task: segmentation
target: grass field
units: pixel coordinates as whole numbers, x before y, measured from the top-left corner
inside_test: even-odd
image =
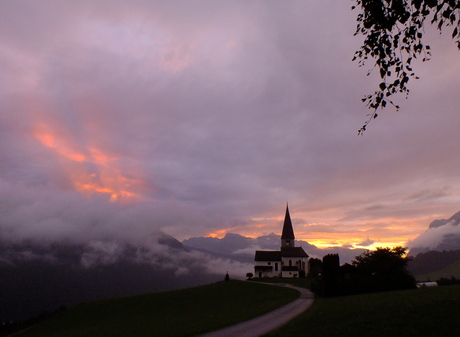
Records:
[[[250,282],[232,280],[228,282],[219,282],[214,284],[174,291],[99,301],[85,303],[58,315],[20,334],[20,337],[125,337],[161,336],[168,337],[191,336],[215,330],[219,328],[237,323],[270,311],[297,298],[298,292],[291,289]]]
[[[460,286],[447,286],[412,290],[330,298],[316,298],[312,307],[300,316],[278,330],[266,335],[268,337],[283,337],[287,336],[306,337],[345,337],[349,336],[358,337],[362,336],[371,337],[383,336],[428,337],[456,337],[460,336]]]

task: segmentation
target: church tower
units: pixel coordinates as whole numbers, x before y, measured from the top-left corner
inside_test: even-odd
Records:
[[[295,247],[295,238],[291,220],[288,205],[286,207],[286,211],[285,218],[282,231],[281,242],[281,248],[288,247]]]
[[[279,251],[268,251],[256,250],[255,255],[255,263],[254,270],[256,277],[281,277],[292,278],[305,277],[308,271],[307,264],[309,256],[300,245],[300,247],[295,247],[295,237],[288,206],[287,204],[284,222],[282,230],[281,241],[281,247]]]

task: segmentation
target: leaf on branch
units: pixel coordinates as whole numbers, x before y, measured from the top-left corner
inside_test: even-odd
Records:
[[[410,79],[418,79],[411,65],[412,60],[419,58],[428,61],[431,56],[431,46],[423,44],[424,26],[426,22],[436,23],[437,29],[441,31],[444,26],[453,26],[452,38],[460,38],[460,23],[459,17],[460,7],[459,0],[355,0],[356,4],[351,8],[360,10],[357,16],[357,27],[354,35],[364,35],[363,46],[354,54],[353,61],[357,60],[361,68],[369,59],[373,59],[374,63],[367,76],[377,67],[381,79],[378,83],[378,90],[371,95],[366,96],[361,100],[370,109],[374,111],[365,124],[357,133],[362,134],[371,120],[376,118],[375,110],[379,108],[384,109],[389,103],[399,110],[399,106],[394,104],[391,100],[384,100],[396,93],[404,93],[407,99],[409,92],[407,85]],[[455,42],[460,51],[460,39]]]
[[[452,10],[448,9],[446,9],[442,14],[443,17],[449,19],[450,16],[452,12]]]
[[[425,0],[425,4],[426,3],[428,7],[432,8],[436,6],[437,6],[437,0]]]

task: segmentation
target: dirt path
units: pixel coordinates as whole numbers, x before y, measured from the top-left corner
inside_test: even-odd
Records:
[[[314,300],[314,295],[310,290],[303,288],[296,287],[286,284],[277,284],[280,285],[290,287],[299,291],[300,295],[298,299],[286,305],[266,314],[244,322],[226,328],[202,335],[199,337],[258,337],[282,326],[309,308],[312,304]]]

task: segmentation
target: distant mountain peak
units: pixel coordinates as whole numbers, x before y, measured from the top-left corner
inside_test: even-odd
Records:
[[[455,225],[456,226],[460,224],[460,211],[456,213],[448,219],[438,219],[431,222],[429,226],[429,229],[433,228],[437,228],[443,226],[447,224]]]
[[[449,220],[453,220],[455,221],[455,225],[458,225],[460,222],[460,211],[459,211],[450,218],[449,219]]]
[[[456,250],[460,249],[460,212],[457,212],[448,219],[438,219],[431,222],[427,230],[416,238],[408,243],[411,255],[415,256],[420,253],[430,251],[443,251]]]

